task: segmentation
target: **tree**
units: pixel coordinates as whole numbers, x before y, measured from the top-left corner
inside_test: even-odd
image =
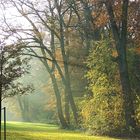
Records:
[[[20,83],[16,82],[16,80],[26,73],[28,72],[29,68],[28,61],[29,63],[29,58],[25,57],[22,57],[22,59],[20,54],[22,51],[17,46],[11,45],[4,45],[4,43],[1,43],[0,46],[0,110],[2,107],[2,100],[5,98],[13,96],[17,94],[23,94],[26,91],[30,89],[30,87],[25,87],[21,89],[24,91],[24,92],[17,92],[19,89],[19,85],[21,85]],[[0,132],[1,130],[1,110],[0,112]]]
[[[128,66],[126,56],[127,38],[127,23],[128,11],[128,7],[129,1],[127,0],[123,0],[122,2],[121,25],[122,26],[118,27],[117,24],[114,13],[113,6],[114,2],[108,1],[105,2],[105,3],[109,17],[110,25],[111,23],[112,32],[115,42],[116,49],[118,54],[118,61],[120,77],[122,89],[124,102],[124,110],[125,114],[126,128],[129,133],[130,134],[135,132],[136,126],[136,122],[134,116],[135,116],[134,103],[132,92],[130,84],[128,70]]]
[[[50,15],[45,11],[46,16],[42,15],[44,14],[44,11],[39,11],[32,2],[28,1],[26,4],[24,1],[18,1],[17,3],[13,1],[12,0],[12,4],[16,7],[18,11],[30,24],[32,28],[30,31],[31,31],[31,34],[27,32],[25,30],[25,34],[27,33],[27,34],[32,37],[26,38],[25,39],[20,36],[18,39],[24,41],[23,46],[26,47],[30,48],[30,51],[34,52],[31,48],[33,48],[35,47],[41,50],[43,55],[44,56],[40,57],[35,54],[33,55],[36,56],[39,58],[42,58],[43,62],[47,68],[50,74],[53,74],[50,67],[48,67],[48,60],[52,61],[54,63],[53,66],[55,65],[60,75],[65,88],[66,93],[69,101],[68,102],[70,103],[74,116],[76,122],[78,122],[78,118],[76,106],[75,104],[71,90],[70,82],[67,63],[68,63],[66,54],[65,45],[63,28],[64,26],[62,22],[63,22],[63,11],[59,11],[61,10],[59,8],[63,5],[60,5],[55,1],[51,3],[53,8],[53,5],[56,10],[57,10],[58,14],[57,15],[54,11],[53,12],[51,7],[48,7],[51,9],[48,9],[52,15]],[[64,69],[60,68],[60,66],[55,57],[54,48],[52,44],[51,47],[52,48],[48,48],[46,43],[40,30],[40,29],[36,23],[31,20],[33,19],[28,16],[28,12],[23,10],[22,6],[24,5],[30,10],[29,13],[34,13],[36,16],[38,21],[42,23],[40,24],[43,25],[43,29],[44,28],[50,32],[51,32],[51,38],[55,38],[52,36],[54,35],[60,43],[61,53],[63,60],[62,62],[64,66]],[[51,28],[54,27],[51,23],[53,20],[53,19],[57,17],[61,20],[55,21],[57,24],[56,28]],[[48,18],[48,16],[51,20],[50,19],[47,24],[46,19],[47,18]],[[60,28],[59,32],[57,32],[57,26],[60,27]],[[56,89],[55,94],[58,95],[58,90],[57,90]],[[53,81],[52,83],[54,84],[55,77],[53,77]],[[24,32],[24,28],[19,31]],[[57,86],[56,83],[54,87],[54,90]],[[36,45],[36,46],[31,44],[34,42]],[[18,32],[17,28],[16,30],[15,28],[14,30]],[[13,31],[13,28],[12,30],[9,31]],[[47,58],[46,56],[47,53]],[[54,13],[54,17],[53,15]]]
[[[20,29],[19,30],[16,28],[9,26],[10,25],[6,23],[8,22],[5,20],[6,25],[8,25],[8,26],[9,32],[12,32],[16,37],[16,41],[17,39],[20,43],[21,41],[21,47],[27,50],[29,54],[27,54],[27,52],[22,53],[22,55],[28,55],[38,57],[44,65],[49,73],[52,80],[53,88],[54,88],[54,92],[56,96],[57,105],[58,110],[58,114],[62,127],[67,127],[67,125],[64,118],[61,104],[61,98],[59,90],[59,88],[57,85],[56,79],[53,68],[55,62],[57,69],[58,67],[59,71],[63,77],[62,71],[57,62],[55,59],[54,49],[52,44],[54,43],[52,41],[51,45],[51,49],[49,49],[45,41],[44,40],[43,34],[38,26],[39,25],[35,23],[37,22],[33,22],[33,19],[29,17],[28,18],[28,13],[26,14],[27,11],[21,7],[24,5],[28,10],[28,12],[35,13],[38,21],[41,21],[41,25],[43,25],[43,29],[44,28],[50,31],[54,34],[58,37],[57,34],[53,28],[50,28],[50,20],[49,23],[45,22],[44,15],[43,17],[42,15],[43,11],[40,11],[34,7],[33,3],[29,1],[26,2],[21,0],[18,1],[9,1],[11,2],[10,4],[14,5],[20,14],[28,21],[31,26],[31,29],[26,29],[24,30],[20,25]],[[34,51],[34,47],[42,52],[39,54]],[[20,33],[18,32],[21,32],[25,34],[25,36],[23,37],[19,35]],[[51,69],[51,65],[48,64],[48,59],[53,65]],[[48,16],[51,20],[53,18],[45,11]],[[50,9],[46,9],[51,11],[52,10],[50,6]],[[40,57],[41,53],[43,55]],[[52,39],[54,38],[52,37],[51,37]],[[45,55],[47,54],[48,56]],[[45,23],[45,26],[44,24]]]
[[[89,97],[81,102],[84,104],[84,107],[80,109],[82,110],[83,125],[88,129],[94,134],[106,135],[116,135],[122,132],[119,131],[123,129],[124,125],[123,108],[122,106],[123,102],[121,90],[120,85],[120,81],[118,73],[117,65],[118,64],[113,61],[112,56],[113,58],[114,49],[115,48],[110,45],[112,44],[110,40],[106,38],[94,43],[94,47],[90,52],[89,56],[87,58],[86,62],[88,69],[86,75],[85,75],[88,81],[88,91],[92,93],[92,96]]]

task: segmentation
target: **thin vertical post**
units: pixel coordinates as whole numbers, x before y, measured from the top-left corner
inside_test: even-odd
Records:
[[[1,44],[1,41],[0,43],[0,140],[1,140],[2,135],[1,137],[2,125],[1,127],[2,116],[1,112],[2,106],[2,82],[3,68],[3,48]]]
[[[2,108],[4,109],[4,140],[6,140],[6,107]]]
[[[0,140],[1,140],[2,136],[1,138],[1,107],[0,109]],[[0,107],[1,105],[1,100],[0,102]]]

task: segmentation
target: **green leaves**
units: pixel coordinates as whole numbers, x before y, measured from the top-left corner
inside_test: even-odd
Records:
[[[19,82],[17,85],[17,79],[21,77],[25,74],[28,73],[29,67],[28,63],[30,59],[29,57],[24,57],[20,55],[23,50],[19,49],[19,47],[15,45],[11,46],[4,46],[3,51],[3,57],[1,57],[0,64],[1,65],[3,70],[2,71],[2,88],[3,98],[10,96],[12,96],[16,94],[19,94],[19,92],[17,92],[19,87]],[[23,90],[28,90],[27,86],[26,89],[24,86]]]
[[[123,119],[122,114],[122,103],[119,80],[118,72],[117,63],[112,60],[112,56],[114,51],[114,49],[111,44],[113,43],[110,40],[106,39],[101,39],[103,40],[94,43],[94,46],[92,50],[91,50],[86,62],[88,68],[87,72],[85,76],[87,79],[89,84],[88,85],[88,90],[93,93],[93,97],[86,103],[85,101],[85,104],[82,110],[83,114],[82,113],[83,119],[83,124],[84,124],[86,128],[90,129],[93,133],[98,134],[107,134],[111,132],[121,126],[122,127],[124,123],[122,120]]]

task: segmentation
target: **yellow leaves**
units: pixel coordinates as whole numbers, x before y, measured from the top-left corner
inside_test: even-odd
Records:
[[[100,95],[100,96],[96,97],[98,96],[94,94],[94,97],[92,99],[82,102],[83,107],[82,108],[81,114],[83,119],[84,126],[91,129],[96,130],[103,131],[109,131],[117,128],[121,126],[123,126],[124,123],[122,113],[122,101],[120,97],[119,99],[119,96],[110,99],[105,96],[104,97]]]
[[[97,28],[105,26],[108,22],[108,17],[106,12],[104,11],[103,11],[98,18],[97,18],[95,23],[96,27],[99,27]],[[96,16],[94,15],[99,14],[94,12],[93,15]]]
[[[140,124],[140,96],[137,96],[136,99],[136,107],[137,105],[136,114],[136,119],[139,126]]]
[[[112,53],[113,58],[114,57],[117,57],[118,55],[117,51],[115,49]]]
[[[137,49],[136,47],[136,51],[139,55],[140,53],[140,47],[138,47]]]
[[[82,101],[82,105],[83,103],[84,107],[82,107],[81,115],[84,121],[84,124],[88,123],[90,119],[90,118],[93,114],[94,108],[92,100],[88,101],[89,102],[85,101]]]

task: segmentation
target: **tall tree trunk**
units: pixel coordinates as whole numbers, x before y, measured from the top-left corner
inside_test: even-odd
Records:
[[[92,47],[91,45],[91,41],[94,40],[99,40],[100,37],[99,32],[99,28],[98,30],[95,26],[95,20],[94,18],[96,17],[93,17],[93,11],[91,10],[91,6],[89,2],[90,1],[80,0],[81,4],[83,5],[85,24],[83,30],[84,30],[85,40],[87,50],[87,54],[88,54],[91,47]]]
[[[64,31],[63,24],[63,18],[59,10],[59,15],[60,21],[59,19],[60,27],[60,43],[62,56],[64,63],[64,67],[65,79],[65,83],[64,87],[65,85],[65,90],[67,95],[66,96],[68,97],[70,105],[71,105],[71,107],[74,117],[76,124],[78,124],[78,114],[77,107],[76,107],[74,99],[72,93],[70,79],[68,67],[68,59],[66,54],[65,45]]]
[[[51,78],[52,83],[54,92],[55,94],[56,100],[56,104],[58,115],[58,117],[60,121],[61,126],[64,128],[68,128],[68,125],[64,117],[63,112],[62,106],[61,97],[58,86],[54,72],[54,71],[51,70],[46,60],[43,60],[41,59],[42,62],[46,68]],[[42,49],[41,49],[43,56],[46,57],[46,54],[44,50]]]
[[[65,118],[66,118],[67,123],[70,125],[70,108],[69,108],[69,98],[65,92]],[[65,91],[66,92],[66,91]]]
[[[125,115],[126,129],[130,135],[134,133],[136,129],[135,112],[133,98],[132,92],[130,84],[129,76],[128,71],[128,67],[126,55],[127,37],[127,26],[128,8],[128,4],[129,0],[123,0],[122,9],[121,27],[122,28],[118,28],[115,18],[112,4],[114,3],[110,2],[106,2],[106,7],[108,12],[109,18],[111,25],[114,38],[116,45],[116,49],[118,53],[118,60],[120,77],[122,89],[123,97],[124,103],[123,101],[124,111]]]
[[[134,97],[133,97],[131,88],[129,80],[128,68],[127,63],[126,56],[120,56],[119,65],[120,80],[121,80],[122,89],[124,104],[123,102],[125,116],[126,126],[127,131],[131,133],[135,132],[136,127],[135,114],[134,103],[133,101]]]
[[[70,105],[71,105],[71,108],[73,113],[74,119],[77,125],[78,123],[78,113],[76,105],[73,97],[71,88],[70,79],[68,71],[68,67],[67,69],[65,65],[65,79],[66,77],[65,86],[65,90],[67,95],[66,96],[68,97]]]
[[[70,104],[68,95],[66,89],[65,90],[65,98],[64,96],[65,100],[64,98],[65,102],[65,117],[68,124],[70,125]],[[65,37],[66,41],[65,39],[65,44],[68,49],[69,45],[69,37],[68,32],[68,28],[67,26],[65,33]],[[69,50],[67,50],[67,57],[69,60]],[[67,61],[68,61],[68,60],[67,59]],[[65,82],[64,81],[64,83],[65,83]]]
[[[83,30],[84,29],[85,40],[86,46],[87,56],[91,47],[91,39],[92,37],[91,36],[92,32],[93,34],[91,25],[92,21],[92,18],[91,20],[92,14],[90,13],[92,13],[89,6],[87,1],[83,0],[81,0],[82,6],[83,4],[84,14],[85,21],[86,25],[85,23]]]
[[[120,38],[120,46],[118,46],[119,58],[120,58],[119,61],[120,76],[122,87],[124,102],[125,116],[126,124],[126,128],[128,132],[133,133],[135,132],[136,126],[135,116],[134,101],[134,97],[133,97],[130,83],[128,71],[128,67],[126,54],[127,38],[127,25],[128,9],[128,4],[129,0],[123,0],[122,11],[122,26]]]
[[[50,75],[52,81],[54,92],[56,97],[56,101],[58,114],[59,119],[61,124],[63,128],[68,128],[68,125],[64,117],[62,107],[61,98],[59,90],[57,84],[56,79],[54,74],[53,73],[51,74]]]

